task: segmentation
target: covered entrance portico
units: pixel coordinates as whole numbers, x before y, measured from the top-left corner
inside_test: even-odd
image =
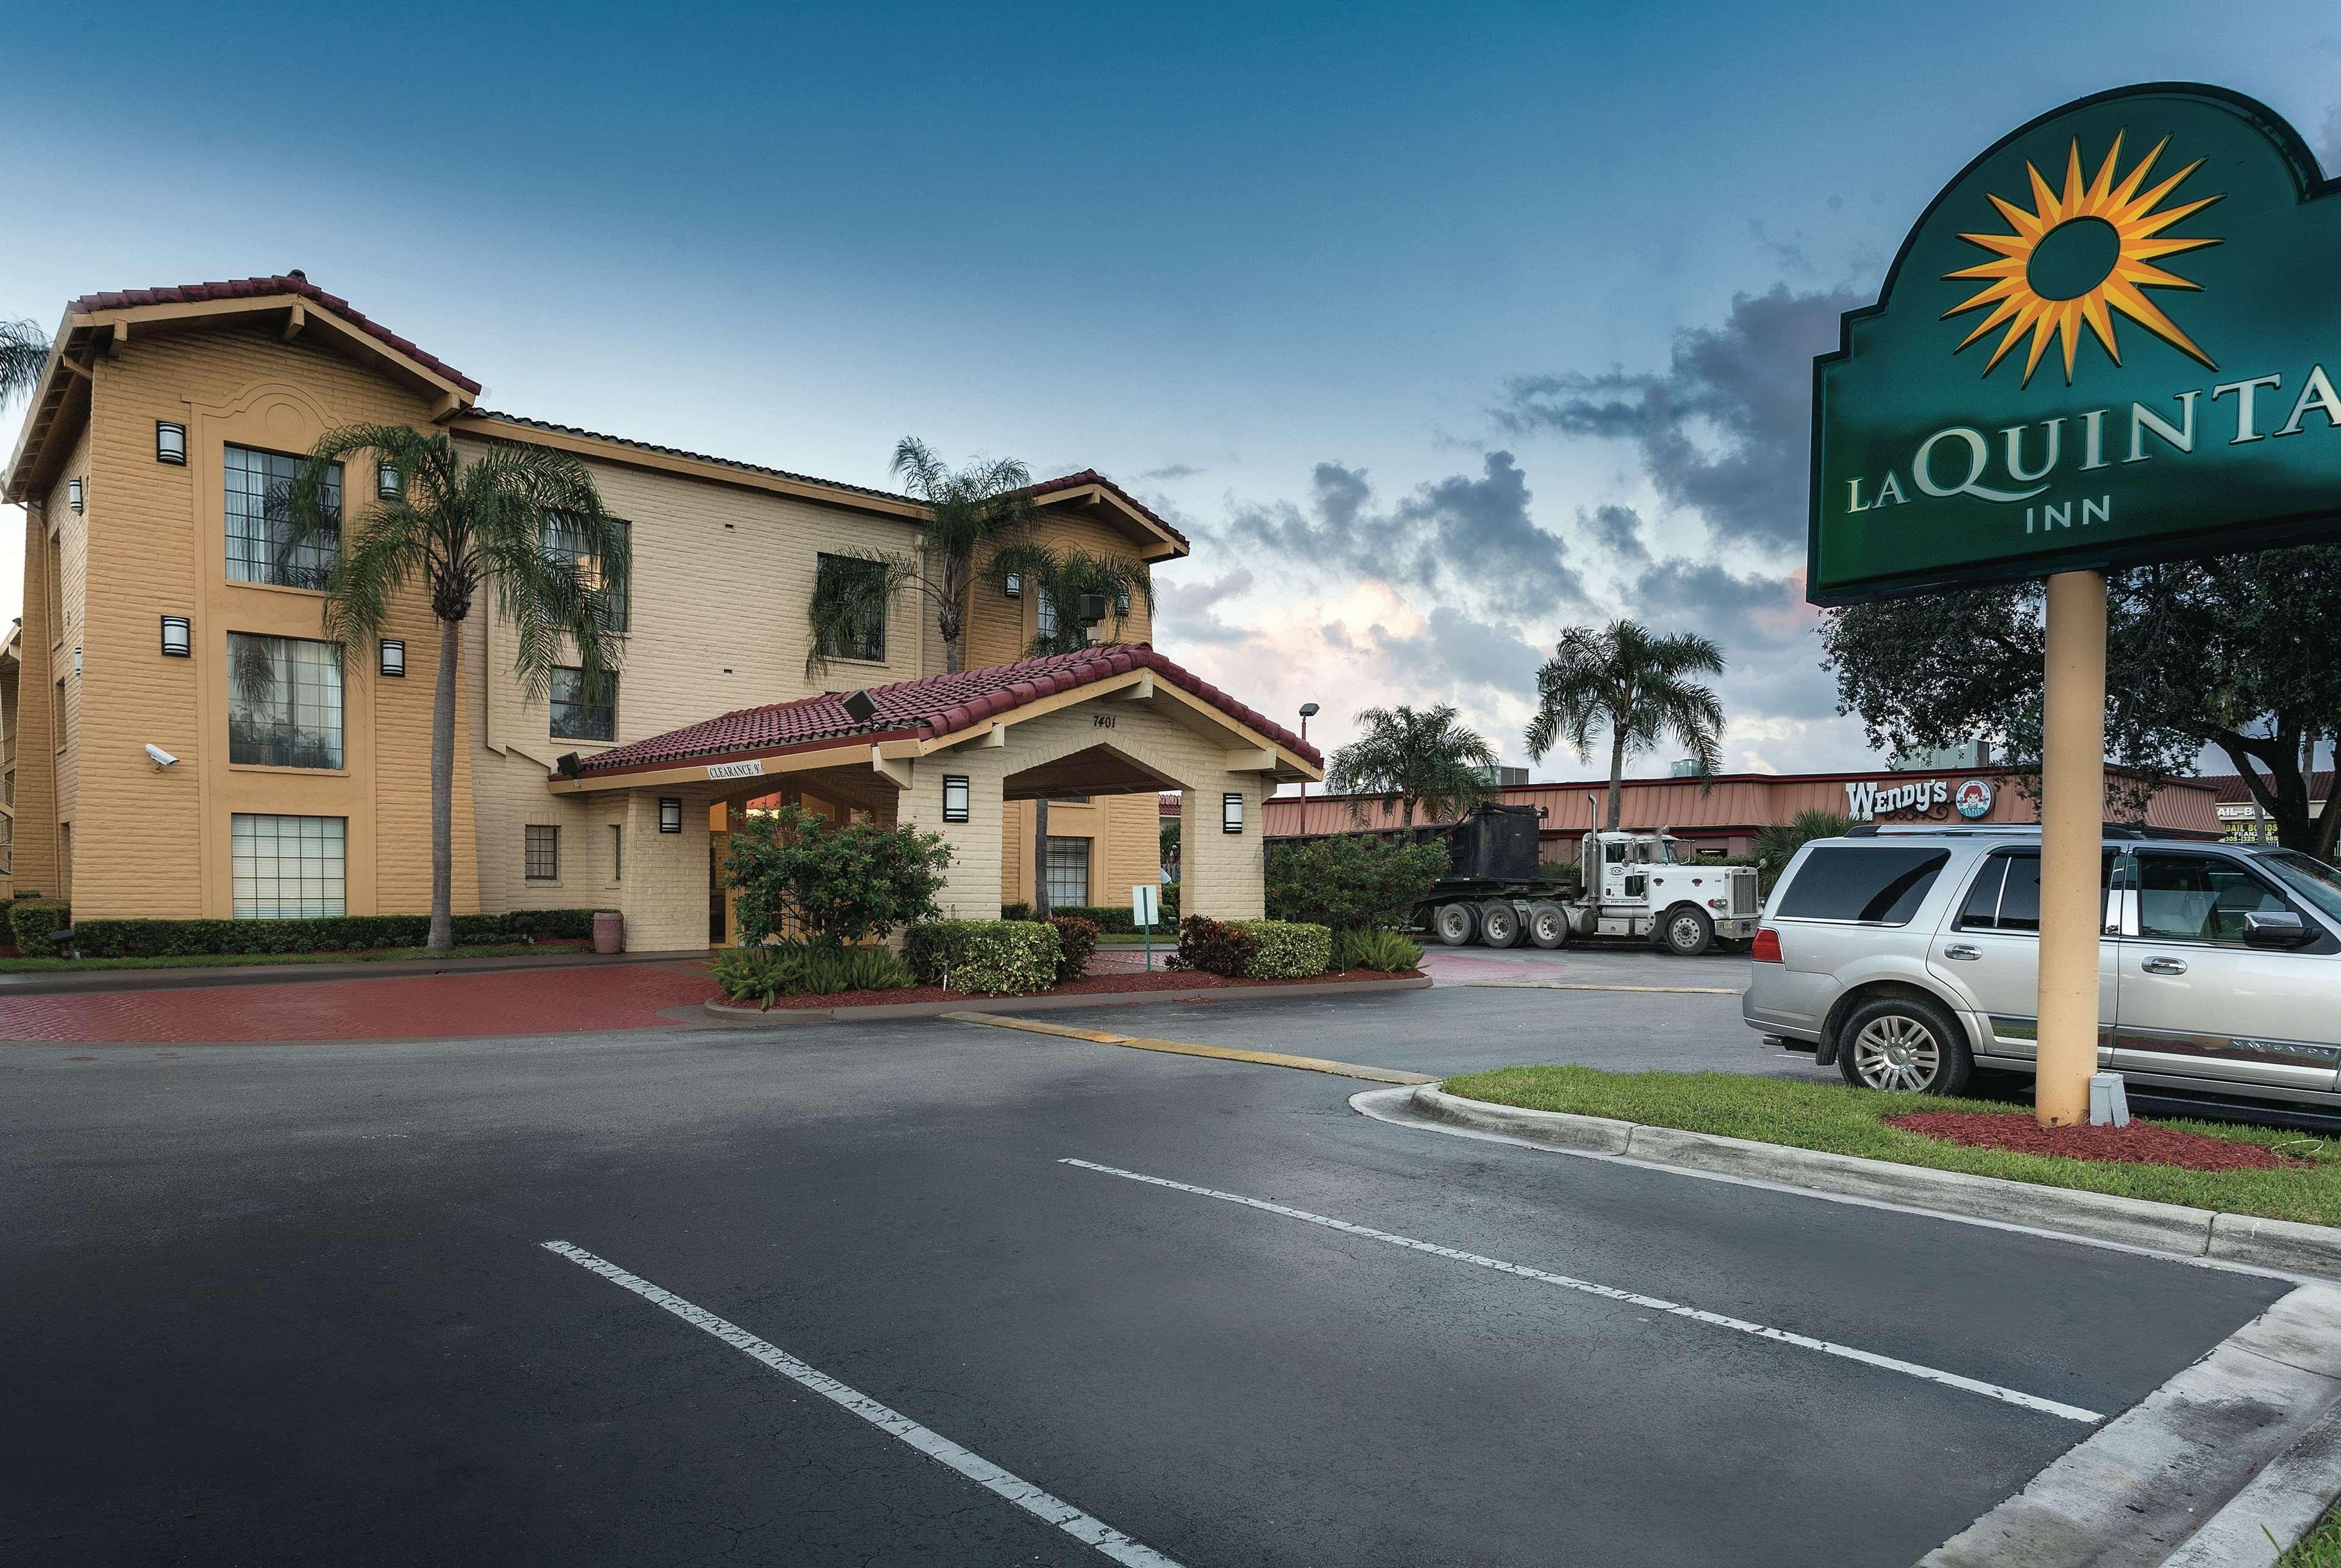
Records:
[[[731,714],[602,754],[548,785],[555,794],[623,793],[622,894],[628,947],[637,951],[694,949],[709,941],[711,822],[773,796],[939,833],[953,850],[941,904],[952,918],[996,918],[1000,908],[1006,804],[1070,794],[1099,796],[1181,792],[1182,914],[1254,919],[1264,914],[1262,801],[1280,783],[1322,777],[1316,749],[1146,646],[1108,646],[847,694],[832,694]]]

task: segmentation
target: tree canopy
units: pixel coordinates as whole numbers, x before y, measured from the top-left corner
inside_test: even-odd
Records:
[[[1492,774],[1498,754],[1485,739],[1459,723],[1458,711],[1446,704],[1420,712],[1402,704],[1390,709],[1369,708],[1355,715],[1363,734],[1331,753],[1326,775],[1327,788],[1336,793],[1380,797],[1401,809],[1405,825],[1412,826],[1419,809],[1434,817],[1465,813],[1493,793]],[[1352,802],[1352,815],[1364,817],[1362,800]]]
[[[1712,775],[1718,764],[1724,714],[1716,694],[1693,677],[1723,673],[1725,660],[1718,644],[1701,634],[1687,633],[1661,636],[1629,620],[1619,620],[1604,628],[1570,627],[1537,673],[1539,707],[1525,736],[1531,758],[1539,759],[1558,744],[1565,743],[1583,759],[1589,759],[1594,734],[1606,732],[1610,746],[1606,827],[1619,826],[1625,761],[1671,736],[1696,761],[1700,776]]]

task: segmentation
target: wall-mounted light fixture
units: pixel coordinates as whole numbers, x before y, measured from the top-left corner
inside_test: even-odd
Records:
[[[73,649],[73,674],[77,680],[81,677],[83,671],[83,649],[77,645]]]
[[[1244,797],[1240,792],[1223,794],[1223,832],[1240,834],[1244,829]]]
[[[1114,613],[1117,617],[1128,617],[1131,608],[1131,597],[1127,589],[1116,592],[1114,602]]]
[[[160,618],[160,650],[164,656],[192,657],[191,620],[185,616],[164,615]]]
[[[381,674],[387,677],[403,678],[406,673],[405,650],[403,639],[381,639],[379,654],[379,667]]]
[[[85,512],[85,481],[76,477],[68,480],[67,497],[70,509],[78,515]]]
[[[965,824],[971,821],[970,806],[971,801],[970,778],[966,775],[945,774],[942,783],[943,821],[951,824]]]
[[[393,463],[384,460],[377,467],[377,493],[379,497],[386,499],[396,498],[401,493],[403,482],[399,471]]]
[[[662,834],[678,834],[682,833],[682,804],[681,797],[662,796],[658,799],[659,832]]]
[[[160,463],[184,466],[186,462],[186,431],[183,424],[158,421],[156,424],[156,460]]]
[[[1003,584],[1004,596],[1011,598],[1021,598],[1022,591],[1022,578],[1021,574],[1011,573],[1006,575]]]

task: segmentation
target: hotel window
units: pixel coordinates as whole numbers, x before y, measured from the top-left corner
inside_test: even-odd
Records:
[[[1089,903],[1091,842],[1088,838],[1051,836],[1047,841],[1045,882],[1051,906],[1083,906]]]
[[[62,753],[69,747],[69,738],[67,731],[68,716],[65,680],[60,675],[54,684],[53,721],[53,734],[55,751]]]
[[[304,463],[301,458],[228,444],[224,449],[226,565],[229,580],[321,590],[338,559],[342,503],[340,464],[334,465],[323,490],[322,504],[334,524],[296,543],[286,510],[290,489]]]
[[[1042,639],[1053,637],[1058,630],[1058,616],[1056,604],[1045,588],[1037,588],[1034,595],[1037,635]]]
[[[524,826],[524,875],[527,881],[553,882],[559,880],[559,828],[553,825],[528,824]]]
[[[601,558],[588,548],[582,530],[573,520],[553,514],[543,522],[542,550],[546,559],[573,561],[583,587],[588,592],[596,619],[608,631],[623,634],[629,630],[630,594],[626,582],[613,581],[605,574]],[[630,524],[621,520],[612,520],[620,535],[630,542]]]
[[[818,554],[814,598],[817,605],[841,602],[852,606],[845,625],[823,628],[820,651],[822,657],[879,662],[885,658],[886,564],[853,556]]]
[[[339,647],[324,642],[229,633],[229,762],[297,768],[338,769],[344,765],[344,689]]]
[[[598,682],[589,684],[581,668],[555,667],[552,673],[550,690],[550,729],[553,737],[606,742],[614,739],[614,715],[617,689],[617,675],[605,673]]]
[[[231,856],[233,914],[236,919],[310,918],[344,914],[345,817],[233,814],[231,820]]]
[[[623,824],[612,824],[609,828],[611,838],[611,864],[610,880],[613,883],[622,881],[623,868],[623,850],[624,829]]]

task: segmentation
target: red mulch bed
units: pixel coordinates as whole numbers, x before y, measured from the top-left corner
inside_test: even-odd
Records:
[[[1337,972],[1298,979],[1268,980],[1235,979],[1196,971],[1157,971],[1090,975],[1032,994],[1050,997],[1173,990],[1230,989],[1238,990],[1272,989],[1287,985],[1420,978],[1422,971],[1413,969],[1388,974],[1370,971]],[[978,1000],[972,994],[923,984],[913,988],[787,996],[776,999],[772,1010],[812,1009]]]
[[[2116,1163],[2168,1165],[2200,1171],[2294,1168],[2305,1164],[2257,1144],[2238,1143],[2177,1130],[2135,1119],[2126,1127],[2077,1125],[2045,1129],[2026,1113],[1911,1113],[1887,1119],[1887,1125],[1967,1146]]]

